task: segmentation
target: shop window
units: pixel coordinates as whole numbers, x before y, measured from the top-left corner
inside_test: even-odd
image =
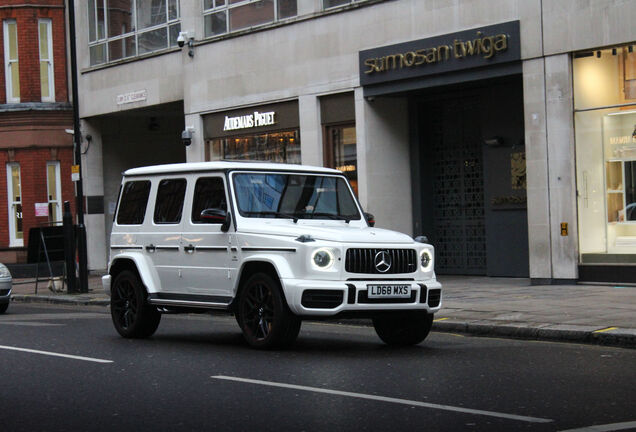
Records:
[[[356,195],[358,194],[357,168],[356,135],[355,124],[345,124],[347,125],[326,126],[326,142],[324,158],[325,166],[337,169],[343,172],[349,181]]]
[[[45,102],[51,102],[55,101],[53,63],[52,36],[52,25],[50,19],[39,19],[38,24],[39,50],[40,64],[41,101]]]
[[[271,23],[288,18],[293,17],[297,15],[297,0],[203,0],[205,36],[207,37],[219,35]]]
[[[20,165],[17,163],[8,163],[7,168],[8,206],[9,222],[8,224],[9,228],[10,246],[17,247],[23,246],[23,220],[22,211],[21,188],[21,180]]]
[[[48,204],[49,222],[53,223],[62,221],[61,200],[61,190],[60,167],[60,161],[47,162],[47,190]]]
[[[298,130],[293,130],[242,136],[213,139],[208,141],[209,160],[254,160],[298,164],[301,162],[300,153],[300,142]]]
[[[19,72],[18,49],[17,24],[15,20],[5,20],[3,24],[5,67],[6,95],[7,103],[20,103],[20,85]]]
[[[214,208],[216,209],[227,210],[227,204],[223,179],[220,177],[204,177],[198,179],[195,186],[194,197],[191,219],[193,223],[202,223],[201,216],[201,212],[206,209]]]
[[[131,181],[124,184],[122,195],[117,215],[117,223],[121,225],[139,225],[143,223],[151,185],[150,181]]]
[[[186,188],[186,179],[164,179],[159,184],[155,204],[154,217],[153,219],[156,224],[175,224],[181,221],[182,212]]]
[[[632,46],[620,46],[607,49],[576,53],[573,60],[573,80],[574,84],[576,151],[579,227],[579,246],[581,263],[636,263],[636,55]]]
[[[180,12],[178,0],[88,0],[89,47],[90,65],[92,66],[115,61],[169,48],[177,45],[176,40],[180,31]]]

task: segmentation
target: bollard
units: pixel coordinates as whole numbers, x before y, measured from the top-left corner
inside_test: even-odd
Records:
[[[64,252],[67,281],[68,293],[74,293],[78,292],[77,287],[77,283],[75,267],[75,244],[73,222],[73,218],[70,209],[70,205],[69,201],[65,201],[63,205],[63,221],[64,243]]]

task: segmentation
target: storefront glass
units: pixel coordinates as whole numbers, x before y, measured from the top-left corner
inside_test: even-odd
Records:
[[[327,135],[327,145],[325,157],[325,166],[337,169],[343,172],[348,179],[356,195],[358,194],[357,173],[356,133],[354,124],[346,125],[330,126],[326,127]]]
[[[300,152],[300,142],[298,129],[289,131],[280,131],[268,133],[212,139],[207,141],[208,153],[208,160],[253,160],[299,164],[301,163]]]
[[[602,263],[636,263],[636,54],[630,45],[576,54],[573,60],[573,73],[575,108],[575,121],[580,261],[585,264]]]

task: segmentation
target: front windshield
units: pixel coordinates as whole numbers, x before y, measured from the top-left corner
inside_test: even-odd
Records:
[[[310,219],[359,220],[360,216],[354,199],[344,178],[340,177],[302,174],[266,173],[236,173],[233,178],[239,213],[244,217],[267,218]]]

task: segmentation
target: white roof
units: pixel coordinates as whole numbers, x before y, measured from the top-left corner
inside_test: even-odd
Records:
[[[191,172],[222,170],[265,170],[280,171],[317,172],[331,174],[342,174],[338,170],[322,167],[303,165],[262,162],[240,162],[215,161],[211,162],[199,162],[168,164],[142,167],[129,169],[124,172],[124,176],[129,176]]]

